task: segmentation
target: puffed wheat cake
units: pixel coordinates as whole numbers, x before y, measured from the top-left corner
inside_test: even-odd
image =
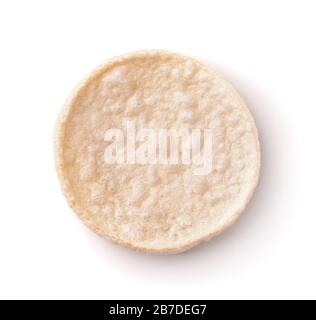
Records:
[[[258,181],[260,166],[260,151],[257,131],[251,114],[238,94],[230,84],[209,67],[191,58],[169,52],[153,51],[142,51],[121,56],[107,62],[98,68],[75,89],[67,101],[57,122],[55,136],[55,152],[56,166],[63,191],[69,204],[86,225],[103,237],[116,243],[145,252],[165,254],[182,252],[217,235],[236,221],[251,198]],[[195,175],[192,164],[165,165],[159,164],[109,164],[104,161],[104,152],[108,144],[103,134],[111,128],[123,128],[123,122],[127,119],[135,123],[136,129],[148,128],[203,129],[208,128],[212,130],[212,171],[205,175]]]

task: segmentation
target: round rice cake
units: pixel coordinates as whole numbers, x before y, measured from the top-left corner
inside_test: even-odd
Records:
[[[142,51],[121,56],[108,61],[94,71],[72,92],[63,109],[57,122],[55,137],[55,152],[56,166],[63,191],[69,204],[84,223],[101,236],[116,243],[144,252],[165,254],[182,252],[217,235],[236,221],[251,198],[258,181],[260,165],[260,150],[256,126],[252,117],[244,102],[232,86],[210,67],[189,57],[162,51]],[[158,142],[155,146],[156,156],[151,161],[139,162],[137,155],[147,156],[146,150],[142,153],[137,149],[149,142],[150,138],[138,133],[145,128],[157,133],[160,129],[190,132],[197,130],[201,131],[199,150],[203,150],[206,129],[212,134],[211,157],[205,157],[203,161],[211,161],[212,169],[204,174],[197,174],[197,162],[193,164],[193,137],[188,162],[181,161],[184,141],[174,148],[179,152],[178,162],[171,163],[171,143],[168,139],[167,163],[159,162]],[[120,161],[110,163],[105,161],[105,151],[111,143],[106,137],[106,132],[118,130],[131,137],[123,137],[123,144],[116,143],[112,156],[121,155]],[[127,122],[134,127],[136,138],[124,126]],[[132,154],[133,161],[127,162],[128,153],[136,150],[136,155]],[[150,141],[161,141],[157,138]],[[112,145],[115,140],[112,134]],[[128,139],[131,144],[127,147]]]

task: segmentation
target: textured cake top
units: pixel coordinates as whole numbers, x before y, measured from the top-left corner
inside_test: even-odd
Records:
[[[210,68],[190,58],[175,54],[157,51],[132,53],[112,60],[99,68],[76,88],[68,100],[58,122],[56,132],[56,164],[63,189],[69,203],[82,220],[96,232],[110,240],[142,251],[160,253],[171,253],[183,251],[217,234],[236,220],[249,200],[257,183],[260,164],[260,154],[257,133],[253,120],[244,103],[232,86]],[[187,162],[183,161],[184,136],[193,142],[193,131],[201,131],[200,152],[206,144],[205,132],[211,133],[211,156],[203,159],[211,164],[207,171],[197,173],[197,164],[192,161],[193,149],[189,150]],[[174,145],[169,141],[166,163],[159,161],[159,142],[160,132],[185,133],[179,137],[178,145]],[[150,141],[156,143],[154,148],[156,152],[141,163],[137,156],[148,156],[148,151],[140,148]],[[111,163],[105,161],[105,154],[110,150],[121,156],[121,160]],[[122,132],[123,141],[112,146],[115,132]],[[173,151],[178,153],[178,162],[169,160]],[[131,146],[137,151],[128,160]],[[112,133],[112,142],[107,133]]]

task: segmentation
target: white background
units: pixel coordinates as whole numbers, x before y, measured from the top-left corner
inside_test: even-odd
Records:
[[[316,143],[316,1],[187,1],[183,0],[135,1],[16,1],[12,0],[0,2],[0,252],[0,298],[95,298],[100,299],[179,298],[198,299],[316,298],[316,187]],[[262,145],[263,163],[260,185],[248,209],[235,226],[221,236],[186,253],[174,256],[148,256],[109,243],[95,235],[83,225],[69,208],[61,192],[54,168],[53,153],[53,128],[58,113],[66,97],[75,84],[104,60],[123,53],[141,49],[165,49],[191,55],[212,65],[233,83],[249,105],[258,125]]]

